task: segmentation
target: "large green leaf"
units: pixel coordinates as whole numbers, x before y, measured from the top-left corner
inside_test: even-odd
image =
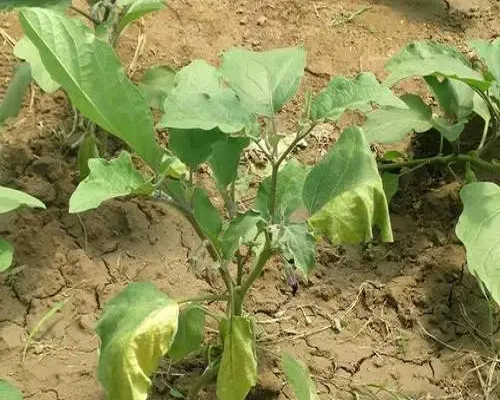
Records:
[[[224,139],[225,135],[217,129],[207,131],[199,129],[169,129],[169,148],[181,161],[189,166],[194,170],[209,158],[212,153],[212,145],[218,141]]]
[[[65,9],[71,4],[71,0],[0,0],[0,10],[1,10],[25,7],[41,7],[59,10],[60,11]]]
[[[190,305],[179,312],[178,329],[174,341],[168,353],[169,358],[174,361],[179,361],[181,360],[190,354],[197,351],[201,348],[201,343],[204,339],[205,327],[205,312],[197,305]]]
[[[302,189],[306,178],[310,168],[301,164],[294,159],[290,159],[278,172],[275,200],[275,213],[274,222],[279,222],[282,216],[286,220],[292,213],[303,205],[302,194]],[[271,187],[271,177],[267,177],[260,184],[255,202],[255,209],[259,211],[265,219],[269,216],[270,197]]]
[[[305,51],[303,47],[277,49],[263,52],[254,52],[242,49],[232,49],[223,54],[220,71],[230,86],[239,96],[247,108],[256,114],[270,117],[279,111],[283,105],[296,94],[305,68]]]
[[[10,82],[4,97],[0,106],[0,127],[8,117],[17,117],[23,104],[26,92],[32,80],[30,64],[26,63],[22,63],[16,67],[13,77]]]
[[[309,233],[306,224],[291,224],[283,226],[283,232],[279,242],[280,249],[282,253],[288,261],[293,260],[295,266],[307,277],[313,269],[315,265],[315,241],[313,235]]]
[[[222,250],[223,254],[226,259],[231,259],[234,253],[239,246],[254,240],[259,231],[257,225],[258,222],[262,221],[261,215],[257,212],[253,210],[250,210],[245,213],[239,215],[231,221],[229,225],[223,234],[222,241]]]
[[[308,367],[301,361],[296,359],[289,354],[285,353],[281,357],[281,362],[283,370],[294,393],[298,400],[320,400],[314,383],[309,373]]]
[[[138,85],[152,108],[159,109],[163,109],[163,105],[171,90],[173,89],[176,72],[176,70],[168,66],[162,66],[154,66],[146,70]]]
[[[8,382],[2,379],[0,379],[0,399],[5,400],[23,400],[23,397],[20,391],[15,387]]]
[[[119,21],[119,27],[121,31],[128,25],[132,22],[136,20],[149,13],[156,11],[161,10],[165,8],[165,4],[164,0],[118,0],[117,5],[124,8]]]
[[[11,211],[23,206],[34,208],[40,208],[45,209],[45,205],[39,200],[34,197],[27,194],[21,191],[8,188],[0,186],[0,213],[3,213]]]
[[[387,203],[376,162],[362,130],[356,127],[350,127],[345,129],[335,146],[329,152],[310,172],[304,184],[303,193],[304,202],[312,215],[308,221],[310,225],[317,234],[327,236],[335,243],[357,243],[363,241],[369,241],[373,238],[372,231],[372,226],[378,226],[383,241],[393,241]]]
[[[349,79],[342,76],[333,77],[327,88],[320,92],[313,100],[311,108],[311,119],[318,121],[327,120],[336,122],[346,110],[358,110],[362,112],[370,111],[372,104],[377,104],[381,106],[389,106],[406,109],[406,104],[401,100],[395,96],[389,88],[379,83],[375,76],[371,73],[362,73],[353,79]]]
[[[153,285],[149,283],[132,283],[123,291],[105,305],[104,312],[97,324],[96,330],[101,342],[97,376],[99,380],[106,390],[109,400],[146,400],[151,383],[150,377],[168,351],[174,339],[177,330],[178,318],[178,305],[167,297]]]
[[[222,82],[222,76],[218,70],[202,60],[196,60],[178,72],[175,78],[174,87],[167,98],[164,105],[165,114],[163,115],[159,124],[160,128],[194,129],[211,130],[218,127],[224,133],[239,132],[245,127],[249,118],[249,111],[245,109],[239,96]]]
[[[225,136],[224,139],[217,141],[212,147],[212,152],[208,162],[210,167],[219,186],[224,188],[236,180],[238,168],[240,162],[241,154],[244,148],[250,144],[249,138],[243,137],[235,137]]]
[[[47,9],[26,9],[20,10],[20,20],[24,32],[38,49],[43,63],[51,75],[65,90],[74,106],[86,116],[106,130],[127,142],[153,169],[157,169],[162,157],[162,151],[156,141],[152,114],[141,92],[127,77],[112,47],[107,43],[96,38],[92,32],[79,19],[70,19]]]
[[[206,192],[202,189],[197,187],[194,191],[192,199],[192,204],[194,216],[199,225],[202,230],[216,247],[218,247],[219,236],[222,229],[222,219],[218,211],[211,202]]]
[[[50,93],[54,92],[59,88],[59,84],[55,81],[54,81],[45,67],[40,57],[40,53],[36,47],[26,36],[19,40],[13,50],[15,56],[28,62],[31,67],[31,73],[33,78],[43,91]]]
[[[500,186],[489,182],[472,182],[463,187],[460,193],[464,208],[456,227],[457,236],[466,247],[468,268],[486,287],[495,301],[500,304]]]
[[[410,94],[401,96],[401,99],[407,104],[408,108],[406,109],[392,107],[374,111],[368,114],[363,128],[366,133],[366,138],[369,142],[390,143],[397,142],[401,140],[409,133],[413,131],[418,132],[425,132],[432,128],[432,109],[424,103],[419,96]]]
[[[10,267],[12,263],[13,260],[14,250],[13,246],[11,244],[0,237],[0,272],[4,271]],[[1,394],[1,389],[0,392]]]
[[[134,167],[130,154],[124,151],[116,158],[110,161],[98,158],[89,160],[88,165],[91,173],[81,182],[73,193],[69,201],[69,213],[79,213],[91,209],[97,208],[103,202],[110,199],[122,196],[133,195],[148,195],[152,192],[153,188],[152,184],[138,171]]]
[[[248,318],[237,316],[232,316],[231,320],[223,320],[220,324],[219,330],[224,342],[224,348],[217,378],[217,398],[221,400],[244,400],[250,390],[257,382],[257,360],[255,352],[255,340],[252,322]]]
[[[490,73],[494,76],[497,81],[500,82],[500,38],[496,38],[494,41],[490,42],[483,40],[474,40],[470,42],[472,46],[483,60]]]
[[[415,76],[439,75],[462,80],[485,91],[490,85],[483,77],[480,73],[472,69],[465,57],[457,50],[450,46],[430,41],[422,41],[420,42],[412,42],[404,48],[387,62],[385,67],[391,73],[384,83],[390,86],[403,79]]]

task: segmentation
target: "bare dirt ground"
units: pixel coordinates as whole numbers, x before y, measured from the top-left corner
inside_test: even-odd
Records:
[[[452,232],[460,209],[456,185],[447,183],[446,176],[421,172],[407,180],[405,190],[397,194],[391,206],[395,243],[335,248],[322,247],[314,277],[293,296],[276,264],[271,264],[252,292],[247,306],[260,322],[258,351],[261,357],[259,386],[248,397],[252,399],[292,399],[274,356],[284,349],[308,363],[322,399],[395,398],[403,394],[415,399],[484,399],[491,359],[488,340],[481,332],[488,332],[486,305],[476,283],[464,268],[465,252]],[[0,280],[0,375],[19,386],[28,400],[104,400],[95,375],[98,342],[92,328],[105,302],[131,281],[151,281],[173,296],[184,296],[218,287],[219,283],[201,274],[195,275],[188,271],[188,257],[199,244],[188,224],[175,211],[144,201],[114,201],[79,217],[67,213],[68,199],[76,184],[74,155],[61,150],[62,129],[71,125],[71,111],[63,94],[47,95],[34,90],[19,118],[0,134],[0,184],[20,188],[45,201],[49,210],[41,212],[23,210],[0,218],[0,234],[14,243],[16,250],[15,273]],[[462,46],[470,38],[492,38],[500,35],[500,2],[496,0],[449,0],[424,0],[276,1],[172,0],[168,9],[144,20],[142,31],[147,39],[132,69],[133,78],[138,78],[147,66],[163,63],[182,66],[199,57],[215,62],[220,52],[235,45],[259,49],[304,44],[309,55],[303,87],[321,88],[334,73],[350,75],[370,69],[380,78],[384,77],[383,63],[411,39],[432,39]],[[153,399],[169,399],[169,386],[185,387],[184,372],[202,372],[195,359],[175,376],[160,373],[155,380]],[[298,157],[313,163],[333,141],[339,126],[312,141]],[[0,94],[5,92],[15,61],[7,39],[0,46]],[[66,300],[64,307],[34,339],[22,361],[23,348],[29,332],[52,306]],[[127,66],[135,53],[140,26],[135,25],[122,40],[119,52]],[[22,36],[14,13],[0,15],[0,27],[16,41]],[[301,95],[284,112],[280,122],[284,131],[290,128],[301,102]],[[494,389],[488,399],[500,399],[500,389]],[[365,6],[371,6],[351,19],[352,13]],[[401,89],[420,89],[415,83]],[[203,398],[213,399],[210,389]],[[493,371],[493,383],[500,377]]]

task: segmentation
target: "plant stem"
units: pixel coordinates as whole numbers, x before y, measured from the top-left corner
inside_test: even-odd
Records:
[[[455,162],[468,162],[484,170],[495,172],[500,171],[500,166],[483,160],[476,156],[460,154],[457,155],[453,154],[452,155],[442,156],[438,156],[407,161],[399,163],[387,164],[379,164],[378,167],[380,171],[389,171],[406,167],[413,167],[426,164],[428,165],[433,164],[447,164]]]
[[[241,315],[243,308],[243,304],[248,291],[253,284],[255,280],[259,277],[265,265],[272,255],[272,251],[269,238],[266,238],[266,242],[262,251],[259,255],[256,261],[252,270],[246,280],[240,286],[235,289],[234,298],[234,309],[233,311],[234,315]]]
[[[202,388],[204,386],[208,384],[216,378],[219,368],[219,364],[215,365],[210,365],[205,371],[196,381],[192,386],[187,396],[187,400],[197,400],[199,392]]]
[[[208,294],[204,295],[201,295],[193,297],[188,297],[176,299],[176,303],[180,304],[194,302],[205,302],[224,301],[228,301],[229,299],[228,295],[215,295]]]
[[[97,25],[101,24],[101,21],[100,21],[96,19],[86,12],[71,4],[70,9],[83,16],[89,20],[94,24]]]

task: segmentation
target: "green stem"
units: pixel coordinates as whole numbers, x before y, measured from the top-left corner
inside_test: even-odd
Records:
[[[205,371],[195,382],[192,386],[187,397],[187,400],[197,400],[199,392],[202,388],[211,382],[216,379],[219,368],[219,364],[215,365],[210,365]]]
[[[484,170],[495,172],[500,171],[500,166],[483,160],[476,156],[459,154],[460,155],[453,155],[442,156],[438,156],[407,161],[399,163],[387,164],[379,164],[378,167],[380,171],[389,171],[409,167],[414,167],[422,165],[439,164],[447,164],[455,162],[470,162],[471,164]]]
[[[102,22],[96,19],[86,12],[73,5],[72,4],[69,8],[79,14],[83,16],[93,23],[93,24],[98,25]]]
[[[224,301],[228,301],[230,296],[226,295],[215,295],[207,294],[205,295],[201,295],[193,297],[188,297],[176,299],[176,303],[180,304],[194,302],[205,302]]]
[[[272,250],[270,244],[270,240],[266,237],[266,242],[262,251],[259,255],[256,261],[252,270],[246,279],[241,286],[237,287],[234,292],[234,302],[233,315],[241,315],[243,310],[243,306],[245,298],[249,290],[255,281],[261,274],[263,269],[268,261],[272,255]]]

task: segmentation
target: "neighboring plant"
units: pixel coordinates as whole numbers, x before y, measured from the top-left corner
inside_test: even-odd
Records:
[[[406,78],[417,76],[422,77],[441,107],[441,112],[437,114],[417,96],[407,94],[400,97],[409,106],[405,109],[385,107],[367,114],[366,122],[363,127],[369,141],[388,143],[399,141],[412,131],[419,133],[434,128],[441,134],[441,145],[435,156],[420,159],[410,158],[399,152],[389,151],[383,156],[379,170],[383,171],[383,180],[391,195],[397,191],[399,174],[404,174],[411,170],[425,165],[434,164],[445,166],[456,176],[451,168],[461,164],[465,173],[465,183],[460,193],[464,208],[456,227],[456,234],[466,247],[469,270],[479,281],[486,296],[500,304],[500,193],[500,188],[495,182],[477,182],[476,175],[482,170],[498,181],[500,177],[500,81],[500,37],[492,42],[474,40],[470,44],[480,58],[473,66],[456,48],[432,42],[413,42],[393,57],[385,66],[390,74],[385,83],[392,85]],[[475,114],[484,119],[484,127],[476,148],[465,153],[460,151],[464,142],[470,145],[478,135],[466,135],[464,129],[466,124]],[[448,154],[443,154],[443,145],[446,140],[452,149]]]
[[[2,379],[0,379],[0,399],[5,400],[23,400],[23,397],[20,391],[15,387],[8,382]]]
[[[34,208],[41,208],[45,209],[45,205],[39,200],[21,191],[16,190],[0,186],[0,214],[6,213],[17,209],[24,206]],[[7,270],[11,265],[13,260],[14,252],[13,246],[8,242],[0,237],[0,272]]]
[[[219,69],[199,59],[177,72],[166,68],[154,68],[141,84],[142,92],[125,75],[111,44],[96,37],[94,32],[81,22],[54,11],[40,8],[23,8],[18,12],[24,33],[38,51],[41,61],[53,80],[65,90],[75,107],[87,118],[127,143],[149,168],[136,169],[129,153],[123,152],[110,162],[96,157],[88,160],[89,173],[70,198],[70,213],[78,213],[98,207],[104,201],[121,196],[149,196],[177,208],[192,225],[225,286],[219,294],[201,294],[192,298],[172,299],[148,283],[133,283],[108,303],[96,329],[101,341],[98,376],[111,400],[145,400],[151,385],[150,377],[164,356],[175,362],[200,349],[204,338],[205,316],[213,317],[219,324],[219,342],[211,344],[207,356],[207,368],[188,396],[195,399],[202,385],[217,377],[217,397],[222,400],[243,400],[257,381],[257,364],[254,319],[245,312],[245,301],[250,290],[272,258],[279,259],[292,284],[296,284],[296,273],[301,273],[306,280],[315,264],[315,241],[324,236],[333,244],[372,241],[372,227],[377,226],[381,241],[392,241],[387,201],[374,156],[362,130],[355,127],[346,129],[330,152],[315,166],[302,165],[290,156],[298,145],[320,123],[337,121],[345,111],[353,109],[369,110],[372,104],[407,109],[406,103],[396,97],[369,72],[352,79],[337,76],[316,97],[308,92],[293,140],[287,143],[277,129],[276,114],[296,95],[305,65],[305,50],[301,47],[257,53],[235,48],[223,54]],[[237,197],[235,187],[239,174],[238,166],[244,149],[252,143],[260,148],[272,173],[260,183],[255,202],[250,209],[245,209]],[[284,355],[284,369],[299,400],[318,399],[314,387],[303,364]],[[197,172],[203,163],[208,165],[225,206],[217,210],[204,189],[197,184]],[[163,111],[158,127],[169,131],[169,150],[162,149],[156,140],[152,114],[147,102]],[[218,301],[226,306],[223,314],[207,306]],[[163,82],[160,89],[151,82]]]

